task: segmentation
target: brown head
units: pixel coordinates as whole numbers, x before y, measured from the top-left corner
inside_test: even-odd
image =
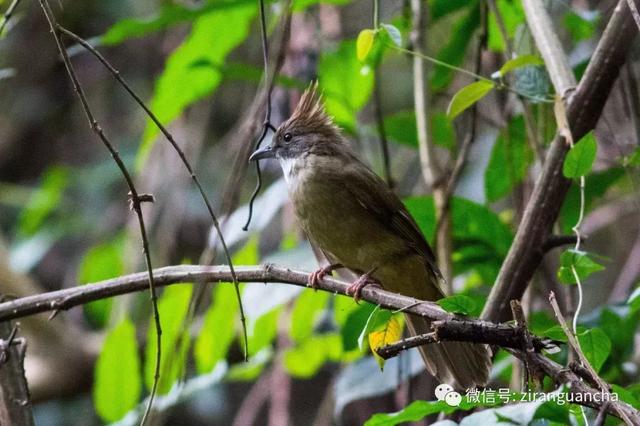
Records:
[[[295,110],[289,119],[279,126],[273,137],[271,144],[256,151],[251,155],[250,160],[256,160],[268,158],[287,159],[293,159],[311,154],[320,155],[336,155],[347,147],[339,129],[325,111],[318,89],[317,83],[313,82],[304,92]]]

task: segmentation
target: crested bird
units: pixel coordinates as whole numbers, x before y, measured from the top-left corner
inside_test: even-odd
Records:
[[[309,284],[314,288],[320,278],[332,270],[344,267],[360,276],[349,288],[349,293],[358,301],[361,289],[368,284],[376,284],[389,291],[424,300],[434,301],[444,297],[441,287],[443,280],[436,263],[435,256],[416,223],[401,201],[379,176],[358,159],[340,130],[326,112],[316,83],[312,83],[302,96],[292,115],[275,131],[271,143],[253,153],[249,160],[274,158],[280,163],[298,222],[313,245],[321,250],[331,264],[310,274]],[[488,345],[449,341],[420,346],[419,350],[429,372],[439,380],[461,390],[487,385],[491,363]],[[432,332],[428,319],[405,315],[411,335]]]

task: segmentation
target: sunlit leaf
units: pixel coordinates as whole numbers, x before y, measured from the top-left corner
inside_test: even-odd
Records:
[[[640,287],[636,287],[629,297],[627,301],[627,303],[631,308],[633,312],[638,312],[639,309],[640,311]]]
[[[302,11],[313,5],[320,3],[342,5],[349,3],[352,0],[294,0],[292,4],[293,11],[297,12]]]
[[[327,360],[335,361],[339,360],[342,349],[340,336],[336,334],[322,334],[324,335],[313,336],[305,340],[295,347],[287,350],[284,355],[284,365],[286,369],[293,377],[300,378],[309,378],[315,375]]]
[[[473,299],[465,295],[453,295],[437,300],[438,305],[439,305],[445,310],[449,312],[465,315],[474,315],[478,313],[477,305]]]
[[[185,363],[190,336],[189,332],[184,333],[183,322],[187,313],[192,290],[192,285],[175,285],[165,288],[158,302],[158,307],[162,332],[160,377],[157,390],[159,395],[168,393],[172,386],[176,381],[185,367]],[[155,321],[151,317],[147,335],[147,342],[145,350],[144,378],[147,389],[153,388],[157,343]]]
[[[355,130],[356,114],[367,102],[372,92],[374,75],[372,71],[366,72],[366,70],[358,60],[356,56],[356,44],[354,39],[341,42],[336,51],[327,51],[322,54],[318,67],[318,80],[324,96],[326,110],[335,120],[339,124],[349,130]]]
[[[393,314],[389,310],[381,309],[378,305],[371,313],[368,318],[367,321],[358,338],[358,345],[361,351],[365,351],[369,348],[368,341],[368,335],[372,332],[381,328],[385,326],[391,318]]]
[[[571,148],[564,161],[563,168],[563,173],[566,178],[578,178],[587,174],[590,172],[596,157],[597,149],[597,143],[592,132],[590,132]]]
[[[400,322],[396,316],[392,316],[384,326],[373,331],[368,334],[368,340],[369,346],[381,369],[385,368],[384,367],[385,360],[377,354],[376,350],[386,345],[397,342],[401,337],[402,331],[402,327]]]
[[[255,2],[231,8],[212,11],[198,18],[193,25],[192,31],[185,41],[167,59],[164,71],[156,81],[150,107],[161,123],[166,124],[177,118],[189,105],[213,93],[222,80],[222,72],[213,68],[195,67],[191,65],[201,60],[213,63],[223,63],[228,54],[247,37],[250,24],[257,10]],[[148,119],[136,161],[137,170],[141,169],[159,132],[156,126]]]
[[[496,0],[496,5],[503,22],[508,37],[513,38],[519,25],[525,24],[525,17],[521,2],[508,0]],[[504,38],[497,23],[495,15],[492,10],[489,10],[488,23],[488,45],[489,49],[494,51],[503,52],[505,48]]]
[[[300,342],[310,337],[313,333],[314,327],[318,318],[326,306],[329,299],[329,293],[325,292],[317,292],[310,289],[305,289],[297,298],[291,314],[290,336],[294,342]]]
[[[119,236],[114,239],[97,245],[89,249],[82,258],[78,270],[78,283],[83,284],[92,283],[116,277],[123,274],[125,270],[124,247],[124,240],[122,236]],[[111,299],[103,299],[84,305],[85,311],[90,319],[98,325],[102,326],[106,324],[113,300]]]
[[[503,76],[512,71],[519,68],[532,65],[543,65],[544,63],[540,57],[536,55],[528,54],[530,55],[522,55],[505,62],[498,72],[499,76]]]
[[[194,356],[197,368],[199,373],[203,374],[213,370],[217,363],[225,358],[236,333],[236,322],[238,310],[238,304],[235,291],[231,283],[218,283],[215,287],[212,293],[212,303],[209,307],[204,317],[203,325],[196,339],[194,347]]]
[[[582,351],[589,362],[596,372],[598,372],[610,354],[611,348],[611,342],[608,336],[599,328],[587,329],[584,333],[578,335],[578,340]]]
[[[494,83],[483,80],[478,81],[468,85],[459,90],[453,97],[447,109],[447,117],[451,120],[458,116],[461,113],[488,94],[495,86]]]
[[[586,252],[570,249],[563,252],[560,258],[560,267],[558,271],[558,279],[564,284],[572,284],[576,283],[576,279],[573,270],[574,267],[578,277],[581,281],[587,278],[594,273],[603,270],[604,266],[594,261]]]
[[[102,350],[96,362],[93,395],[94,406],[101,418],[107,422],[114,422],[123,417],[127,412],[135,407],[141,395],[142,387],[140,364],[134,325],[126,317],[106,335]]]
[[[497,139],[492,150],[490,159],[485,172],[485,177],[484,181],[487,200],[491,202],[496,201],[510,193],[516,185],[522,182],[533,159],[533,154],[526,140],[526,136],[523,117],[519,116],[510,120],[508,127]]]
[[[265,348],[270,347],[277,334],[277,321],[282,310],[281,306],[257,318],[248,318],[248,323],[247,327],[248,337],[249,353],[250,357],[253,356]]]
[[[376,34],[374,30],[369,29],[365,29],[360,32],[357,38],[356,45],[356,53],[358,60],[362,62],[365,60],[372,48]]]

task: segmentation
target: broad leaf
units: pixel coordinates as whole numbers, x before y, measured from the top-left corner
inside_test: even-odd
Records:
[[[577,336],[582,351],[589,362],[596,372],[598,372],[610,354],[611,348],[611,342],[608,336],[599,328],[592,328]]]
[[[129,319],[125,318],[107,334],[100,354],[96,363],[93,393],[93,400],[96,411],[105,422],[114,422],[120,419],[129,411],[135,407],[141,395],[142,385],[140,366],[137,343],[134,326]]]
[[[418,142],[415,112],[411,110],[409,111],[401,111],[385,117],[384,120],[385,131],[389,139],[394,142],[416,148],[418,147]],[[433,142],[438,145],[449,149],[453,148],[455,141],[454,131],[451,122],[447,119],[445,114],[440,112],[435,112],[430,115],[430,125]]]
[[[511,192],[515,186],[522,182],[533,159],[533,154],[526,140],[526,133],[522,116],[518,116],[510,121],[507,129],[498,138],[494,144],[489,162],[485,171],[485,180],[484,178],[486,196],[489,202],[497,201]]]
[[[176,382],[184,368],[187,352],[190,342],[190,334],[184,330],[183,323],[187,313],[193,285],[180,284],[165,288],[158,302],[158,307],[162,332],[161,347],[161,354],[160,377],[157,390],[159,395],[168,393],[172,386]],[[147,389],[151,389],[153,384],[156,359],[157,340],[155,322],[151,316],[147,336],[147,343],[145,351],[144,377]]]
[[[453,97],[447,109],[447,117],[451,120],[453,119],[484,97],[495,87],[494,83],[483,80],[478,81],[468,85],[459,90]]]
[[[385,30],[391,40],[396,46],[401,47],[402,45],[402,35],[399,29],[393,25],[383,23],[382,25],[381,23],[381,28]]]
[[[194,350],[194,356],[198,372],[202,374],[212,371],[218,362],[225,358],[236,333],[236,324],[238,309],[238,304],[234,287],[232,283],[217,283],[212,292],[212,303],[209,307],[204,317],[203,325],[196,339]]]
[[[570,249],[563,252],[560,259],[560,267],[558,271],[558,279],[564,284],[576,284],[576,278],[573,270],[574,268],[581,282],[595,272],[603,270],[604,266],[594,261],[587,252]]]
[[[563,173],[566,178],[578,178],[589,173],[595,160],[597,151],[597,143],[592,132],[590,132],[571,148],[564,161],[563,168]]]
[[[257,10],[254,3],[231,8],[213,11],[200,17],[194,24],[190,36],[169,56],[164,70],[156,82],[150,107],[161,123],[166,124],[174,120],[191,104],[213,93],[222,80],[222,72],[213,68],[192,66],[199,61],[206,61],[216,64],[223,63],[228,54],[247,37],[250,24]],[[141,169],[159,132],[155,124],[148,120],[136,161],[137,170]]]
[[[67,187],[69,182],[70,174],[66,168],[56,166],[50,168],[45,172],[40,186],[32,195],[30,199],[20,214],[18,220],[18,233],[22,236],[26,237],[35,234],[49,216],[59,207],[64,191]]]
[[[354,40],[348,40],[341,43],[334,52],[323,52],[318,67],[318,77],[319,83],[325,97],[325,106],[328,114],[332,116],[337,123],[350,130],[355,129],[356,113],[367,103],[373,88],[374,74],[367,66],[363,67],[356,57],[356,44]]]
[[[505,76],[508,73],[516,69],[527,66],[536,65],[543,65],[544,63],[542,59],[538,56],[529,54],[530,55],[522,55],[509,60],[503,65],[497,73],[501,77]]]
[[[467,296],[463,295],[453,295],[437,300],[438,305],[439,305],[445,310],[449,312],[465,315],[476,315],[478,312],[477,305],[473,299]]]
[[[294,342],[301,342],[308,338],[312,335],[317,322],[319,318],[324,311],[329,299],[329,292],[317,292],[310,289],[305,289],[297,298],[293,309],[291,313],[290,328],[290,336]]]

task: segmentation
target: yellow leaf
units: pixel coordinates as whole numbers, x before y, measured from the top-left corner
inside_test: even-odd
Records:
[[[365,29],[360,32],[357,38],[356,45],[356,51],[358,60],[362,62],[365,60],[372,48],[375,37],[376,31],[369,29]]]
[[[394,316],[387,322],[383,328],[372,332],[368,334],[369,345],[381,369],[383,369],[385,360],[378,355],[376,351],[379,348],[400,340],[402,331],[402,325],[396,316]]]

